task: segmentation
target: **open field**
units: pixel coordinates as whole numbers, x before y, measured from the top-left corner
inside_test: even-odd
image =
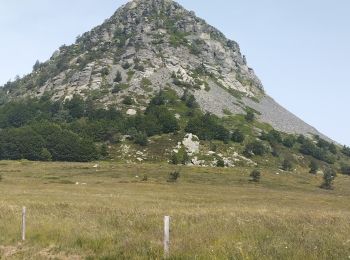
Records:
[[[101,163],[99,168],[93,168],[93,164],[65,163],[0,162],[0,173],[2,177],[0,184],[0,259],[162,259],[163,215],[171,215],[171,259],[348,259],[350,255],[350,177],[338,176],[335,182],[335,191],[326,191],[318,188],[323,176],[313,176],[306,173],[281,173],[277,176],[275,171],[263,170],[261,184],[249,183],[249,169],[241,168],[230,169],[179,167],[167,165],[133,165],[106,163]],[[25,243],[20,242],[21,209],[23,205],[27,206],[27,239]],[[173,184],[166,182],[169,172],[175,169],[181,169],[181,176],[178,182]],[[146,173],[148,177],[148,181],[141,181]]]

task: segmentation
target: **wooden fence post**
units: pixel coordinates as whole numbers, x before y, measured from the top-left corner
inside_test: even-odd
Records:
[[[22,210],[22,241],[25,241],[26,235],[26,207],[23,207]]]
[[[169,216],[165,216],[164,219],[164,257],[167,258],[169,257],[170,250],[169,246],[170,242],[170,218]]]

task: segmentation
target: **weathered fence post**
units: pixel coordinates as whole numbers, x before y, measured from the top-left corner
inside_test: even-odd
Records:
[[[164,257],[167,258],[169,257],[170,247],[169,249],[170,239],[170,216],[165,216],[164,219]]]
[[[22,210],[22,241],[25,241],[26,233],[26,207],[23,207]]]

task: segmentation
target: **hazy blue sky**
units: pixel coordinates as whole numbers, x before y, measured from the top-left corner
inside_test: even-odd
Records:
[[[263,82],[267,93],[288,109],[335,140],[344,144],[350,145],[350,132],[349,107],[350,91],[349,87],[350,65],[350,0],[344,0],[199,0],[179,0],[180,3],[222,31],[227,36],[240,44],[242,52],[247,55],[249,65],[253,67]],[[121,5],[128,1],[124,0],[0,0],[0,85],[17,74],[22,75],[29,72],[37,59],[44,61],[62,44],[72,44],[75,40],[76,36],[103,22],[107,18]]]

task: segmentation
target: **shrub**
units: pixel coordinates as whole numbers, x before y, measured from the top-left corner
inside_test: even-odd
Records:
[[[317,146],[322,149],[327,150],[331,153],[335,155],[336,153],[337,155],[337,148],[334,143],[331,143],[323,139],[319,136],[315,136],[315,138],[317,141]]]
[[[291,171],[293,168],[293,164],[289,159],[285,159],[282,164],[282,169],[285,171]]]
[[[171,172],[168,177],[167,182],[171,182],[172,183],[177,182],[177,181],[180,176],[180,172],[178,171],[173,171],[175,172]]]
[[[333,143],[332,143],[328,146],[328,150],[333,154],[336,155],[337,153],[337,148],[335,144]]]
[[[0,182],[2,182],[3,178],[3,177],[0,173]]]
[[[272,151],[271,153],[273,157],[280,157],[280,153],[278,147],[275,145],[271,145]]]
[[[344,146],[342,149],[342,153],[347,156],[350,157],[350,147]]]
[[[147,87],[152,85],[152,82],[147,78],[143,78],[141,81],[142,88],[143,87]]]
[[[112,92],[111,90],[112,94],[115,94],[121,91],[122,89],[120,85],[118,84],[119,85],[115,85],[112,90]]]
[[[148,181],[148,175],[146,174],[144,174],[142,178],[143,183],[144,182]]]
[[[313,159],[310,163],[309,168],[310,166],[310,170],[309,173],[316,174],[319,169],[319,167],[316,161],[314,160]]]
[[[134,137],[134,143],[139,145],[142,146],[147,146],[148,144],[148,139],[146,133],[142,132],[138,132],[134,135],[133,139]]]
[[[145,69],[144,66],[138,63],[136,63],[134,67],[134,69],[139,71],[144,72]]]
[[[217,161],[216,166],[219,167],[225,167],[225,163],[223,159],[222,158],[218,158]]]
[[[256,155],[258,156],[262,156],[268,152],[268,150],[266,146],[261,142],[257,141],[253,141],[255,142],[249,143],[245,146],[244,154],[249,157],[252,156]]]
[[[250,175],[251,179],[251,181],[255,182],[259,182],[261,177],[261,172],[258,170],[256,169],[252,171]]]
[[[130,96],[126,96],[123,100],[123,104],[128,105],[132,105],[134,103],[132,98]]]
[[[279,132],[275,130],[271,130],[271,131],[267,133],[263,133],[260,137],[261,141],[262,140],[268,141],[270,144],[281,143],[282,143],[282,138],[280,132]]]
[[[166,104],[167,103],[167,99],[163,91],[161,91],[151,99],[148,109],[149,109],[153,106],[161,106]]]
[[[307,155],[309,155],[315,158],[316,159],[332,164],[334,163],[336,159],[334,155],[330,153],[327,149],[316,146],[311,140],[305,139],[302,144],[299,150],[302,154]]]
[[[204,115],[195,116],[195,117],[190,119],[185,129],[187,133],[192,133],[196,135],[202,140],[220,140],[226,142],[230,139],[230,134],[228,130],[223,126],[219,123],[219,121],[217,117],[208,113]]]
[[[197,103],[195,98],[194,95],[189,93],[188,90],[185,90],[183,96],[181,98],[182,101],[185,102],[186,106],[189,108],[193,109],[199,107],[198,103]]]
[[[64,108],[68,110],[69,111],[69,115],[73,118],[80,118],[84,116],[85,112],[85,104],[84,99],[80,96],[75,94],[71,100],[67,100],[64,104]]]
[[[245,137],[243,133],[239,130],[237,129],[232,133],[231,138],[231,139],[233,142],[240,143],[244,142]]]
[[[245,116],[246,121],[249,122],[253,122],[255,118],[255,115],[253,111],[249,110],[249,112],[248,110]]]
[[[212,151],[216,152],[217,150],[217,145],[215,143],[211,142],[210,141],[209,147],[210,145],[210,151]]]
[[[127,73],[128,76],[127,81],[130,82],[133,77],[135,73],[135,71],[131,70],[130,69]]]
[[[303,143],[307,140],[305,136],[303,135],[299,135],[297,139],[297,142],[301,144],[305,144]]]
[[[163,104],[166,102],[161,97],[155,96],[157,97],[153,98],[150,104],[146,110],[146,121],[145,123],[146,125],[153,121],[155,125],[153,125],[156,129],[160,129],[162,133],[171,133],[175,132],[180,129],[180,127],[178,123],[178,121],[175,117],[174,113],[169,111],[164,105],[155,105],[158,104]]]
[[[122,135],[119,133],[109,133],[107,137],[107,140],[105,140],[112,144],[116,144],[121,142],[122,138]]]
[[[108,148],[106,144],[104,143],[103,143],[100,148],[100,155],[104,158],[108,157],[109,153],[108,152]]]
[[[109,75],[109,71],[107,67],[104,67],[101,72],[102,76],[105,76]]]
[[[333,183],[334,179],[336,176],[336,172],[331,168],[327,168],[324,173],[323,180],[323,182],[320,187],[324,189],[329,189],[327,190],[333,189]]]
[[[350,165],[342,165],[341,168],[341,173],[346,175],[350,175]]]
[[[195,98],[194,95],[190,95],[186,100],[185,102],[186,106],[193,109],[193,108],[197,108],[198,107],[198,103],[197,103]]]
[[[177,153],[173,153],[171,157],[171,163],[176,165],[181,164],[186,165],[189,161],[190,159],[186,150],[184,147],[181,147]]]
[[[117,71],[116,78],[115,76],[114,82],[118,83],[122,81],[122,76],[120,72],[121,71]]]
[[[283,142],[282,142],[285,147],[291,148],[295,145],[296,141],[296,138],[294,136],[290,135],[289,135],[283,139]]]
[[[127,62],[126,62],[122,64],[122,68],[126,70],[130,68],[131,65]]]

